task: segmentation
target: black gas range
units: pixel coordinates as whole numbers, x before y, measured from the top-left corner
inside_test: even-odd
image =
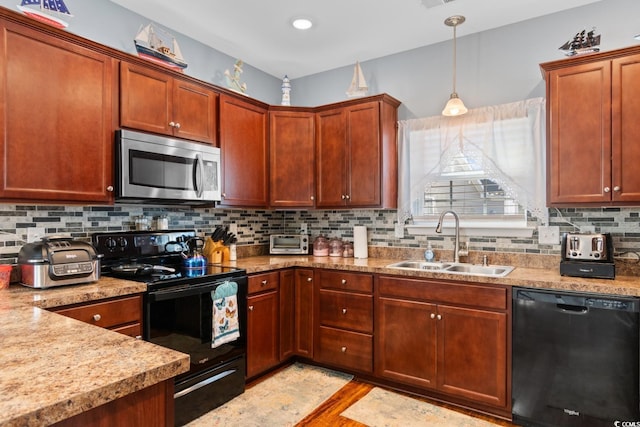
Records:
[[[164,231],[143,231],[95,233],[92,237],[92,242],[98,253],[102,255],[101,275],[145,282],[148,286],[144,298],[143,339],[190,355],[190,370],[175,378],[175,414],[176,426],[185,424],[244,392],[246,341],[246,299],[248,282],[246,270],[210,264],[196,268],[184,267],[183,260],[190,250],[189,242],[197,236],[195,230],[168,230]]]

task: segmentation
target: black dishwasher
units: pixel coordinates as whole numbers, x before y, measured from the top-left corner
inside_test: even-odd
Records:
[[[630,297],[514,288],[513,297],[512,411],[515,423],[526,426],[610,426],[640,425],[639,378],[639,298]]]

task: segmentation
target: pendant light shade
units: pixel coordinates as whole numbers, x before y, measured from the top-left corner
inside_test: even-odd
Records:
[[[458,96],[456,89],[456,27],[465,21],[465,17],[460,15],[455,15],[446,19],[444,22],[447,26],[452,26],[454,35],[453,40],[453,90],[447,103],[442,113],[445,116],[456,116],[465,114],[468,110],[465,106],[463,102]]]

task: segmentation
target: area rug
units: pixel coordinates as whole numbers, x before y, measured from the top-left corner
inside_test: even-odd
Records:
[[[248,389],[241,395],[186,425],[190,427],[230,426],[280,426],[284,427],[293,426],[314,410],[351,380],[353,376],[331,370],[299,363],[295,363],[260,383]]]
[[[469,416],[396,393],[375,387],[364,397],[340,414],[343,416],[371,427],[393,427],[397,426],[408,427],[418,426],[423,427],[427,426],[458,427],[495,427],[496,424]]]

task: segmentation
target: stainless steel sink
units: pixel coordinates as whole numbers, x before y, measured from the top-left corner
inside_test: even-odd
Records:
[[[442,272],[446,273],[464,275],[470,275],[490,277],[503,277],[509,274],[515,268],[511,266],[492,265],[486,266],[463,263],[452,263],[430,262],[415,260],[408,260],[387,265],[387,268],[393,268],[409,270]]]

